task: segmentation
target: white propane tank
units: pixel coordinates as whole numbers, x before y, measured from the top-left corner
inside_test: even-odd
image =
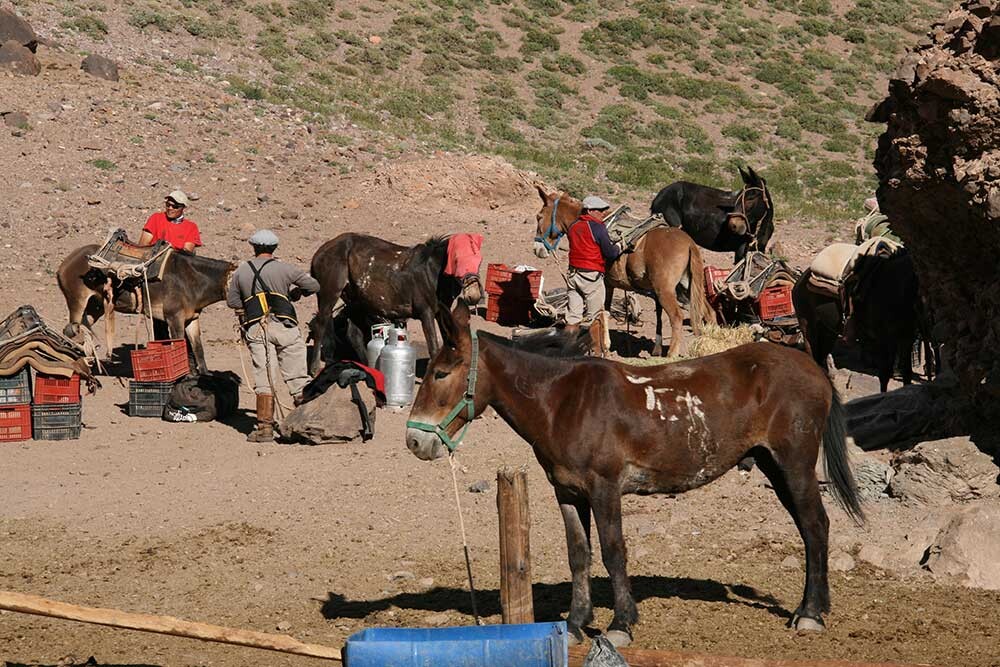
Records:
[[[388,339],[379,356],[379,370],[384,374],[385,384],[386,402],[389,407],[404,407],[411,404],[414,396],[416,357],[416,350],[408,343],[406,328],[394,328],[389,331]]]
[[[380,323],[372,326],[371,332],[372,337],[366,347],[366,353],[367,365],[371,368],[377,368],[378,359],[383,348],[386,343],[387,336],[392,327],[390,323]]]

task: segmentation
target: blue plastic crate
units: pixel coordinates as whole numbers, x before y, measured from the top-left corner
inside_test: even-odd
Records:
[[[509,625],[469,626],[441,628],[373,628],[359,632],[348,638],[345,650],[345,667],[566,667],[568,663],[568,649],[566,623],[561,622]]]

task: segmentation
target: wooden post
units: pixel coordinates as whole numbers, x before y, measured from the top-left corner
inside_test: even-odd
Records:
[[[526,470],[504,467],[497,472],[497,504],[499,520],[500,562],[500,593],[502,612],[502,623],[507,624],[534,623],[530,554],[530,522]]]

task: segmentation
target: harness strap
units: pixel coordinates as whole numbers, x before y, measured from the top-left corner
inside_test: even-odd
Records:
[[[474,396],[478,373],[478,337],[476,331],[471,331],[472,346],[470,367],[467,380],[467,388],[462,398],[448,414],[437,425],[410,420],[405,423],[407,427],[435,434],[440,438],[450,452],[454,452],[463,439],[469,426],[475,417],[475,405]],[[467,410],[466,421],[460,433],[454,439],[447,434],[446,430],[455,419],[464,411]]]
[[[559,230],[557,223],[557,216],[558,206],[561,198],[557,197],[553,205],[549,226],[544,236],[536,236],[535,241],[543,244],[545,248],[551,252],[555,252],[558,248],[560,241],[568,232]],[[550,243],[549,239],[554,237],[555,241]]]

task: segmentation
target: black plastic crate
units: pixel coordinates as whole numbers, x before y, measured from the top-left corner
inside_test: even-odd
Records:
[[[23,405],[31,403],[31,390],[30,371],[27,365],[22,370],[12,375],[6,376],[0,376],[0,405],[8,406],[15,405]]]
[[[129,384],[129,395],[128,412],[129,416],[160,418],[176,382],[141,382],[133,380]]]
[[[32,406],[33,436],[34,440],[63,440],[76,439],[80,438],[82,419],[82,403],[73,404],[45,404]]]

